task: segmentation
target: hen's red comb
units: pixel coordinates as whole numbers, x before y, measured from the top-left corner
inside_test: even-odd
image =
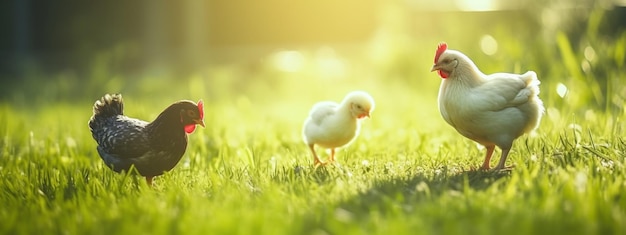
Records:
[[[439,59],[439,58],[443,52],[447,50],[447,44],[444,42],[440,42],[438,45],[436,53],[434,60],[434,63],[437,63]]]
[[[202,119],[204,115],[203,106],[203,101],[201,100],[199,100],[197,104],[199,112],[200,119]]]

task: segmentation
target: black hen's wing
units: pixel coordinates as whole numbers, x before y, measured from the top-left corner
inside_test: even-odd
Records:
[[[97,149],[101,157],[107,166],[118,172],[129,169],[136,159],[146,155],[150,150],[150,143],[145,131],[145,126],[149,123],[139,120],[120,115],[109,117],[110,118],[100,119],[91,126],[92,135],[98,145]]]
[[[131,158],[138,157],[145,154],[150,148],[149,140],[144,131],[145,127],[148,123],[137,119],[129,118],[125,116],[118,115],[104,120],[97,128],[92,129],[92,134],[98,145],[105,153],[117,155],[120,158]]]
[[[103,119],[99,122],[95,122],[92,128],[92,134],[98,145],[97,149],[100,156],[106,165],[116,172],[128,171],[134,165],[135,169],[142,175],[147,176],[155,176],[171,169],[175,166],[182,156],[184,152],[186,144],[186,137],[183,132],[181,145],[183,149],[171,144],[167,144],[155,145],[146,130],[147,122],[119,115],[114,117]]]

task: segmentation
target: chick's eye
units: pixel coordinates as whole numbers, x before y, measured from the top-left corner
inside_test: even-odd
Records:
[[[362,106],[358,104],[355,106],[359,109],[362,109]]]

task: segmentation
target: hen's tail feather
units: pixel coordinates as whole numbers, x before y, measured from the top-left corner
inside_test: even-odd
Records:
[[[101,99],[96,101],[93,108],[93,118],[104,118],[119,115],[123,115],[123,100],[121,94],[105,94]]]
[[[531,92],[531,98],[535,104],[536,104],[539,111],[539,113],[537,116],[537,123],[533,129],[537,127],[539,124],[539,120],[540,120],[543,113],[545,113],[545,108],[544,108],[542,100],[538,98],[538,94],[540,93],[539,85],[541,83],[537,77],[536,73],[533,71],[528,71],[528,72],[522,75],[522,79],[526,82],[527,86]]]
[[[536,73],[533,71],[529,71],[526,73],[521,75],[521,79],[525,82],[528,88],[530,88],[531,91],[533,95],[535,95],[539,94],[539,86],[540,82],[537,77]]]

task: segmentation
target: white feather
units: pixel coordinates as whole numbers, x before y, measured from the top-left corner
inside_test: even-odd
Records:
[[[368,115],[374,110],[374,103],[372,98],[366,92],[352,92],[346,96],[340,104],[329,101],[320,102],[314,105],[304,123],[303,130],[303,136],[304,142],[308,145],[317,145],[324,148],[335,149],[347,145],[355,139],[359,132],[360,126],[359,116]]]
[[[538,125],[544,110],[543,104],[539,97],[539,81],[535,72],[529,71],[523,74],[499,73],[484,75],[468,57],[457,51],[448,50],[440,55],[438,66],[450,75],[442,81],[438,97],[439,109],[445,121],[455,128],[460,134],[485,146],[497,146],[508,151],[511,147],[514,140],[523,134],[534,130]],[[457,64],[449,62],[447,67],[445,62],[457,60]],[[505,154],[502,159],[507,159]]]

